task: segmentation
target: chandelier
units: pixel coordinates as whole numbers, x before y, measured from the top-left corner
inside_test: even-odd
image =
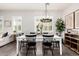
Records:
[[[49,4],[50,3],[45,3],[45,18],[47,18],[47,12],[48,12],[47,8]]]
[[[48,11],[47,8],[49,4],[50,3],[45,3],[45,18],[43,18],[42,17],[41,22],[51,22],[53,20],[47,17],[48,15],[47,16]]]

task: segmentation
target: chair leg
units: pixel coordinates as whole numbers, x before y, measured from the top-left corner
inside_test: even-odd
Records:
[[[59,46],[59,41],[58,43],[58,48]]]
[[[54,50],[54,43],[52,45]]]
[[[57,41],[56,43],[56,48],[57,46]]]
[[[36,47],[34,45],[34,53],[36,57]]]
[[[26,55],[28,55],[29,46],[28,48],[27,46],[27,51]]]
[[[43,57],[44,55],[44,46],[42,46],[42,51],[43,49],[42,53],[43,51]]]
[[[53,45],[54,48],[55,46],[55,42],[54,41],[52,45]]]
[[[53,56],[53,50],[50,46],[50,49],[52,53]]]
[[[43,56],[45,56],[45,46],[43,46]]]
[[[52,54],[53,56],[54,45],[53,43]]]
[[[26,44],[26,55],[27,57],[28,48]]]
[[[43,50],[43,56],[45,56],[45,50]]]
[[[57,42],[57,47],[59,47],[59,42]]]

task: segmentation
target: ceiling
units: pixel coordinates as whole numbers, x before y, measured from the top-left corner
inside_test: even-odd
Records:
[[[45,10],[45,4],[43,3],[0,3],[0,10]],[[52,10],[61,11],[67,8],[71,5],[73,4],[71,3],[50,3],[48,6],[48,10]]]

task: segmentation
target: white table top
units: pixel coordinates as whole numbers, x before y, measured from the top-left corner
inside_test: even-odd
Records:
[[[37,35],[36,39],[37,37],[36,41],[42,41],[43,39],[42,35]],[[25,39],[26,41],[26,37],[27,36],[23,35],[16,38],[19,40]],[[53,38],[55,39],[53,40],[57,40],[57,41],[63,37],[60,37],[56,35],[55,34]]]

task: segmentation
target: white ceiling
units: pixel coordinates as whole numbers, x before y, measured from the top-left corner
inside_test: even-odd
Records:
[[[0,3],[0,10],[45,10],[45,4],[43,3]],[[61,11],[67,8],[71,5],[73,4],[70,3],[50,3],[48,6],[48,10],[52,10]]]

